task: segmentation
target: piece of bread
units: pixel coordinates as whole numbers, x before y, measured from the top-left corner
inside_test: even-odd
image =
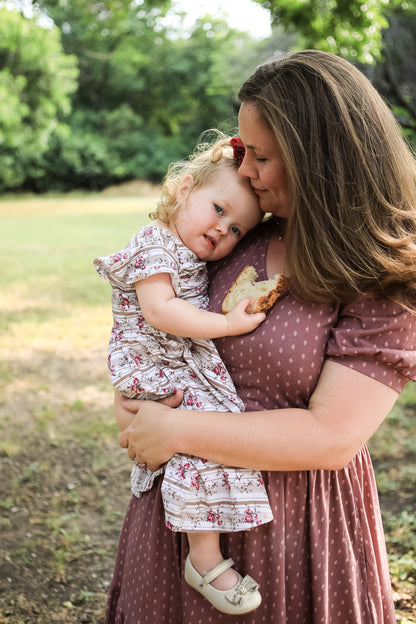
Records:
[[[253,266],[246,266],[231,286],[223,302],[222,309],[223,314],[227,314],[239,301],[245,297],[250,297],[253,299],[247,308],[248,313],[265,312],[271,308],[277,298],[284,294],[287,290],[288,286],[287,279],[281,274],[277,274],[271,279],[255,282],[258,275]]]

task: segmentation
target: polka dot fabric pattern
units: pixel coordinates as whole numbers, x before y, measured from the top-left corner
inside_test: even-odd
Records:
[[[247,624],[371,624],[396,624],[375,485],[367,450],[363,449],[346,469],[336,472],[324,471],[277,473],[264,473],[275,520],[254,530],[221,535],[224,557],[233,556],[236,569],[250,575],[258,581],[263,600],[259,608],[250,614],[238,617],[220,613],[184,582],[183,571],[188,542],[183,534],[173,533],[165,527],[160,488],[154,488],[139,499],[132,497],[122,532],[106,620],[107,624]],[[346,495],[354,478],[366,492],[365,499],[356,497],[353,491]]]
[[[250,531],[221,535],[223,554],[234,559],[237,570],[258,580],[263,600],[258,610],[243,616],[229,616],[218,612],[183,580],[183,568],[187,550],[186,536],[168,531],[165,527],[159,484],[139,500],[133,498],[124,524],[108,606],[106,624],[396,624],[384,539],[373,469],[367,448],[363,447],[347,467],[338,471],[262,472],[274,517],[273,521]],[[304,304],[289,291],[276,302],[263,324],[247,336],[218,339],[216,346],[248,411],[292,406],[306,407],[326,358],[353,368],[398,390],[410,379],[416,379],[414,353],[416,346],[414,318],[397,305],[367,297],[344,308],[334,305]],[[251,232],[231,255],[210,269],[211,288],[210,295],[211,309],[217,312],[230,285],[245,265],[254,265],[261,280],[266,278],[265,261],[268,238],[273,228],[266,222]]]

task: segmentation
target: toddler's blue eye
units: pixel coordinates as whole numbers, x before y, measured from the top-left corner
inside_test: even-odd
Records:
[[[220,206],[216,205],[214,205],[215,207],[215,209],[217,213],[222,215],[224,211],[223,210]]]
[[[237,226],[233,226],[232,225],[231,230],[233,233],[234,234],[239,235],[240,233],[240,231],[238,227]]]

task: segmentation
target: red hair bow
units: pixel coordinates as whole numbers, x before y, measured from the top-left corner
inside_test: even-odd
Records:
[[[230,141],[230,145],[232,146],[233,150],[234,157],[237,162],[239,166],[241,165],[245,155],[245,148],[241,140],[237,137],[236,138],[232,138]]]

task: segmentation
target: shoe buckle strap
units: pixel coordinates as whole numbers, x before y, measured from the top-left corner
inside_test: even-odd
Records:
[[[232,558],[227,559],[222,561],[218,564],[203,577],[204,584],[209,584],[216,578],[226,570],[234,565],[234,562]]]

